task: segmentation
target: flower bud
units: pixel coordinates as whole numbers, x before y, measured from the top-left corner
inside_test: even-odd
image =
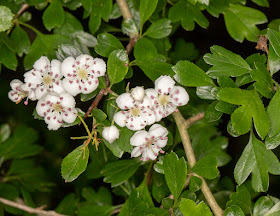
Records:
[[[132,97],[137,101],[142,101],[145,95],[145,91],[143,87],[142,87],[136,86],[138,87],[133,88],[131,92]]]
[[[102,134],[103,138],[109,142],[109,143],[113,143],[115,140],[119,138],[119,131],[117,127],[113,125],[114,126],[106,127],[104,128],[102,132]]]

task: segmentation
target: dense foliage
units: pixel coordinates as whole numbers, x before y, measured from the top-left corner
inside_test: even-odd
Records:
[[[0,215],[31,215],[37,210],[46,215],[71,215],[86,216],[97,215],[202,216],[215,215],[238,216],[246,215],[261,216],[280,216],[280,195],[278,187],[280,171],[279,153],[280,137],[280,92],[279,88],[280,52],[280,19],[268,19],[273,0],[146,0],[0,0],[0,64],[1,72],[0,165]],[[207,47],[202,47],[213,35],[220,39],[219,34],[226,38],[227,42],[216,40]],[[206,37],[188,36],[202,28]],[[218,32],[211,32],[217,20],[222,23]],[[248,55],[237,50],[242,46]],[[34,76],[42,77],[42,81],[35,80]]]

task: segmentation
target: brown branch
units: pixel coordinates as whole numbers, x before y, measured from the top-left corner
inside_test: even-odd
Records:
[[[23,3],[22,6],[15,16],[14,19],[16,19],[20,17],[20,16],[25,10],[29,8],[29,5],[25,3]]]
[[[181,113],[178,111],[179,112],[175,112],[172,114],[174,118],[178,128],[182,141],[187,158],[191,168],[196,164],[196,160],[194,152],[191,143],[188,132],[187,130],[189,125],[203,118],[204,117],[204,113],[200,113],[197,115],[185,120]],[[223,215],[223,211],[218,204],[204,179],[201,176],[202,181],[202,185],[201,190],[209,205],[215,216],[221,216]]]
[[[33,214],[37,214],[49,216],[67,216],[54,212],[56,211],[48,211],[42,210],[39,208],[34,208],[18,203],[2,198],[0,198],[0,202],[6,205],[14,207],[18,209],[20,209],[26,212]]]

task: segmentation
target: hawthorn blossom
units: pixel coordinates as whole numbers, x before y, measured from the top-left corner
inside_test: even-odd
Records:
[[[92,57],[88,55],[84,54],[85,55],[81,55],[75,59],[73,57],[69,57],[64,60],[61,65],[61,69],[63,76],[64,74],[65,79],[63,79],[62,84],[65,90],[72,95],[75,96],[80,93],[87,94],[93,92],[97,88],[99,84],[98,77],[105,75],[106,70],[106,66],[105,62],[101,59]]]
[[[151,160],[155,160],[157,157],[159,152],[163,154],[162,148],[166,146],[168,139],[167,134],[168,136],[168,130],[164,127],[159,124],[156,124],[152,125],[148,132],[144,130],[137,131],[131,138],[129,143],[133,146],[135,146],[131,153],[131,157],[137,157],[141,155],[143,156],[139,159],[145,161]]]
[[[154,111],[152,111],[152,101],[144,94],[138,92],[143,90],[141,90],[135,88],[138,93],[136,94],[128,93],[124,93],[119,96],[116,100],[118,107],[123,110],[118,112],[114,115],[114,120],[120,127],[124,127],[125,126],[131,130],[139,130],[143,129],[146,125],[150,125],[154,123],[156,119]],[[144,92],[144,88],[143,91]]]
[[[60,95],[54,92],[51,92],[44,97],[40,100],[38,102],[36,108],[38,115],[44,117],[45,122],[48,126],[49,131],[50,130],[56,130],[60,128],[64,122],[69,123],[73,123],[75,120],[77,116],[77,111],[75,108],[75,100],[73,96],[68,93],[63,92],[65,93],[60,94]]]
[[[48,58],[45,56],[43,56],[35,62],[33,66],[33,69],[29,71],[24,74],[25,80],[25,81],[29,87],[34,89],[36,98],[39,100],[40,99],[49,92],[55,92],[59,94],[63,92],[64,90],[62,86],[61,79],[62,77],[60,69],[61,65],[61,62],[55,59],[50,62]]]
[[[102,133],[103,138],[109,142],[109,143],[113,143],[115,140],[119,138],[119,131],[117,127],[113,125],[109,127],[105,127],[103,130]]]
[[[17,79],[15,79],[11,81],[10,85],[12,89],[13,90],[9,91],[8,96],[10,100],[18,104],[22,100],[25,98],[27,98],[27,100],[23,102],[26,106],[28,103],[28,99],[33,100],[33,101],[36,100],[35,94],[33,90],[29,87],[28,86],[28,85]]]
[[[176,111],[178,106],[182,106],[187,104],[189,100],[189,96],[187,92],[184,88],[179,86],[175,86],[175,81],[169,76],[160,76],[155,82],[155,89],[147,89],[145,92],[148,97],[152,100],[153,107],[156,114],[156,121],[158,121]]]

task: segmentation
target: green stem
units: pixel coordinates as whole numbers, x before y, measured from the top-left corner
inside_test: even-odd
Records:
[[[148,168],[145,176],[143,181],[146,182],[150,172],[153,166],[154,162],[152,161],[151,161]]]
[[[130,194],[128,190],[122,185],[120,185],[120,187],[129,197]]]
[[[37,35],[41,35],[44,33],[42,33],[38,30],[32,26],[26,23],[19,21],[18,22],[19,24],[24,26],[30,29],[36,33]]]

